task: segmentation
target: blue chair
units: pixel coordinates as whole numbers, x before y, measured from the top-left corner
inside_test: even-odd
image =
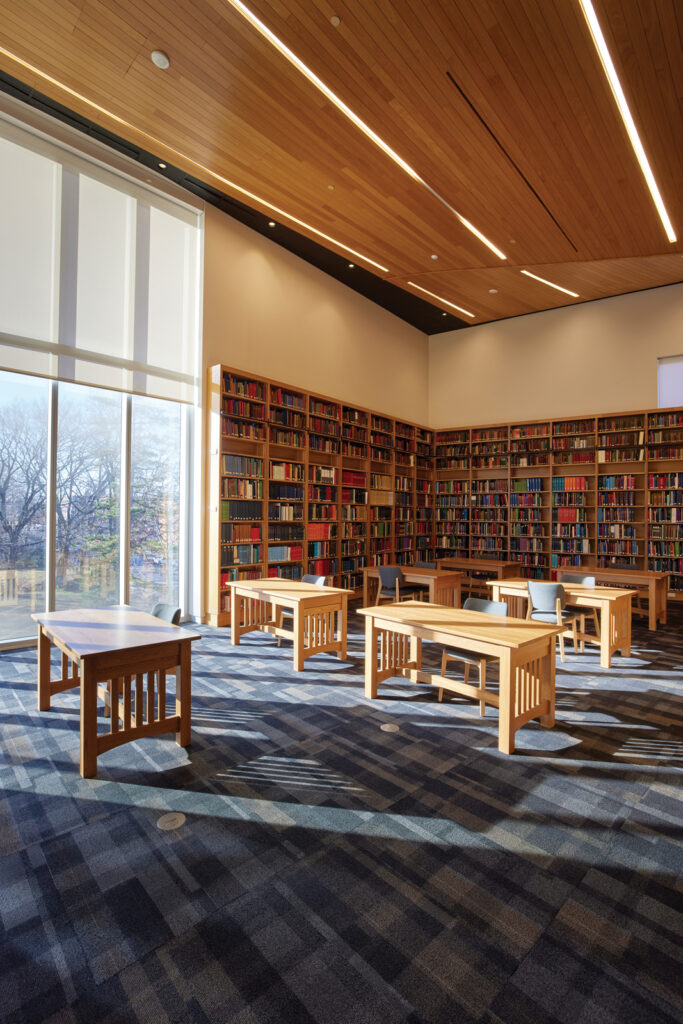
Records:
[[[470,666],[474,665],[479,667],[480,707],[480,714],[485,717],[486,670],[488,661],[497,660],[495,656],[448,648],[443,651],[441,666],[441,675],[445,677],[447,662],[451,660],[459,661],[464,663],[464,683],[468,683]],[[504,617],[508,615],[507,603],[469,597],[463,603],[463,609]],[[438,698],[440,702],[443,698],[443,688],[439,688]]]
[[[375,604],[379,605],[382,600],[393,602],[419,597],[418,588],[412,585],[403,584],[403,574],[400,568],[387,566],[378,566],[379,584]]]
[[[413,563],[413,568],[423,568],[425,569],[436,570],[437,566],[435,561],[422,561],[418,560]],[[429,589],[428,585],[426,585],[414,582],[412,585],[419,589],[420,599],[424,599],[425,596],[428,596]]]
[[[596,587],[596,580],[595,576],[563,572],[558,577],[560,583],[575,583],[584,585],[588,587]],[[600,623],[597,609],[581,609],[581,615],[591,614],[596,632],[595,642],[600,643]],[[585,627],[582,621],[581,628],[582,633]],[[570,605],[569,607],[576,607]]]
[[[571,609],[567,607],[566,593],[560,583],[543,582],[532,580],[528,580],[528,595],[527,618],[538,622],[556,625],[563,625],[567,627],[558,637],[561,661],[565,662],[564,636],[573,636],[575,653],[579,653],[579,639],[577,629],[577,622],[581,625],[581,633],[585,631],[585,615],[577,609]]]
[[[156,603],[150,613],[156,617],[175,625],[180,624],[181,608],[165,603]]]
[[[326,585],[328,577],[324,575],[304,574],[302,577],[301,582],[315,585],[321,587]],[[277,626],[281,628],[283,625],[283,616],[293,617],[293,608],[283,607],[279,609],[277,620]],[[282,637],[277,637],[277,644],[279,648]]]

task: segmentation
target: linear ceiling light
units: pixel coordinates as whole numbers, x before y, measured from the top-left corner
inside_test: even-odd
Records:
[[[319,237],[381,271],[388,274],[388,268],[355,250],[304,221],[290,214],[221,175],[178,150],[177,150],[93,101],[0,46],[0,52],[38,76],[56,86],[70,95],[119,124],[134,131],[149,140],[155,147],[160,146],[184,162],[197,168],[203,175],[207,175],[219,181],[230,189],[238,192],[288,220],[304,228]]]
[[[579,294],[549,281],[526,270],[522,270],[521,273],[531,278],[559,291],[567,294],[573,297],[580,297]]]
[[[477,229],[461,214],[456,210],[438,193],[402,158],[353,111],[275,34],[240,0],[225,0],[233,7],[299,71],[345,116],[408,175],[413,179],[428,189],[433,196],[453,213],[464,227],[473,234],[502,260],[508,258],[484,234]]]
[[[633,148],[669,242],[675,243],[677,239],[642,144],[595,12],[590,0],[579,0],[606,75]]]
[[[475,314],[462,308],[440,296],[422,287],[411,281],[407,281],[409,285],[421,291],[442,303],[451,307],[461,313],[471,318],[475,318]]]

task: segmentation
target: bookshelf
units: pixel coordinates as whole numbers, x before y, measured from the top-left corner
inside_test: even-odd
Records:
[[[307,572],[333,577],[335,583],[360,593],[363,567],[457,556],[518,562],[521,576],[550,579],[560,568],[623,567],[670,572],[670,596],[683,599],[683,408],[607,413],[575,418],[431,430],[426,427],[226,367],[210,369],[207,435],[210,447],[207,612],[212,624],[228,624],[228,582],[274,575],[297,579]]]

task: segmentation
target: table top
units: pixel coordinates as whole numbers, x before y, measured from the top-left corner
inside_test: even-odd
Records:
[[[417,626],[426,631],[432,631],[441,635],[450,635],[457,639],[467,639],[483,641],[510,648],[517,648],[551,635],[558,635],[565,627],[537,623],[530,620],[486,614],[481,612],[451,608],[423,602],[406,601],[358,609],[359,614],[390,622]]]
[[[408,578],[411,576],[427,578],[456,577],[462,577],[465,575],[460,571],[445,569],[433,569],[422,567],[413,566],[395,565],[392,564],[381,568],[391,568],[400,569],[404,577]],[[367,566],[362,569],[363,575],[379,575],[379,568],[375,566]]]
[[[349,595],[352,591],[342,588],[306,583],[274,577],[231,582],[228,584],[233,589],[252,592],[253,596],[261,596],[266,599],[286,600],[288,604],[297,603],[306,599],[322,599],[332,597],[336,595]]]
[[[561,585],[568,596],[582,597],[614,601],[627,595],[636,596],[638,592],[630,589],[612,587],[588,586],[584,584],[562,582]],[[515,590],[521,593],[528,591],[528,578],[511,577],[503,579],[486,581],[486,585],[492,588],[498,587],[502,589]],[[551,582],[549,581],[532,581],[536,582]]]
[[[192,641],[200,638],[200,634],[166,622],[146,612],[138,611],[126,606],[113,606],[97,609],[68,609],[47,613],[34,613],[31,617],[51,636],[56,638],[78,658],[90,655],[132,649],[185,640]]]
[[[588,567],[583,570],[576,570],[576,574],[581,573],[588,575],[597,577],[602,576],[617,579],[621,578],[647,581],[652,578],[657,579],[667,579],[670,574],[666,572],[636,569],[627,567],[612,567],[598,568]],[[559,575],[564,571],[571,575],[574,570],[569,569],[565,570],[557,570]]]

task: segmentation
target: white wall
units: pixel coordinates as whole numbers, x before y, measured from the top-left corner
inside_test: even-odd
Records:
[[[657,357],[676,355],[683,351],[683,283],[482,325],[429,338],[429,425],[438,428],[643,409],[657,407]],[[683,405],[683,393],[677,404]]]
[[[205,218],[203,346],[205,368],[219,362],[260,375],[419,423],[427,422],[428,341],[427,336],[256,232],[209,206]]]

